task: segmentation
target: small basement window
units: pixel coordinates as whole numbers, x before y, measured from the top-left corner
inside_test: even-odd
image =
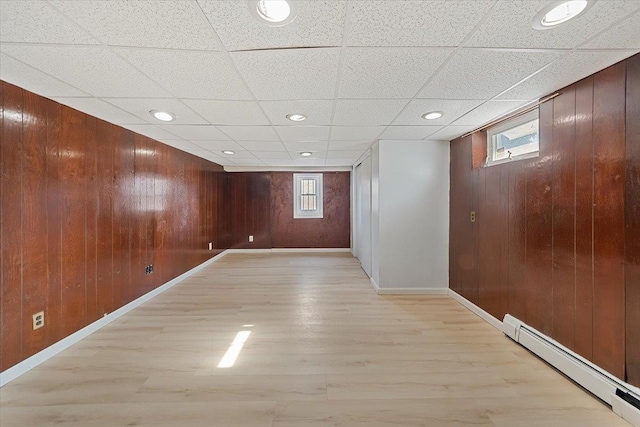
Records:
[[[538,156],[539,152],[539,117],[537,109],[523,115],[499,124],[488,129],[487,134],[487,166],[503,163],[515,160],[519,160]]]
[[[293,184],[294,204],[294,218],[323,218],[323,176],[321,172],[316,174],[294,174]]]

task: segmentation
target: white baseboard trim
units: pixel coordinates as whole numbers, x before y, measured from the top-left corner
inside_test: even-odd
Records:
[[[55,343],[12,367],[4,371],[0,372],[0,387],[17,378],[40,364],[71,346],[110,323],[139,306],[171,288],[190,276],[194,274],[225,256],[228,251],[224,251],[208,260],[131,302],[110,313],[72,334]]]
[[[380,295],[448,295],[448,288],[377,288],[377,293]]]
[[[351,252],[351,248],[273,248],[271,249],[229,249],[225,252],[232,253],[258,254],[261,253],[347,253]]]
[[[505,315],[503,333],[547,362],[597,397],[611,406],[613,411],[636,427],[640,427],[640,409],[627,402],[615,393],[620,392],[631,399],[640,400],[640,389],[631,385],[577,354],[563,345],[511,315]]]
[[[502,322],[494,317],[490,314],[466,299],[451,289],[447,289],[448,293],[451,297],[488,323],[495,328],[502,332]]]

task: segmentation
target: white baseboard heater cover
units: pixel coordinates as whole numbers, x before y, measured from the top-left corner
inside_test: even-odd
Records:
[[[502,325],[502,332],[549,363],[603,401],[611,406],[614,412],[635,426],[640,427],[640,389],[629,384],[615,377],[606,371],[568,349],[561,344],[514,317],[508,314],[504,318]]]

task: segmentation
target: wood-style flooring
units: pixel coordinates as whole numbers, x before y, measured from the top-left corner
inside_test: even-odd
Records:
[[[357,260],[349,254],[276,254],[230,254],[0,389],[0,423],[1,427],[52,426],[241,426],[286,427],[329,426],[501,426],[615,427],[628,425],[603,404],[447,296],[376,296]],[[232,367],[218,367],[233,342],[238,356]]]

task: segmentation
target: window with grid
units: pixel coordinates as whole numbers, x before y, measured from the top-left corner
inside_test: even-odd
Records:
[[[318,174],[294,174],[294,218],[323,218],[323,208],[322,203],[323,199],[322,190],[322,173]]]

